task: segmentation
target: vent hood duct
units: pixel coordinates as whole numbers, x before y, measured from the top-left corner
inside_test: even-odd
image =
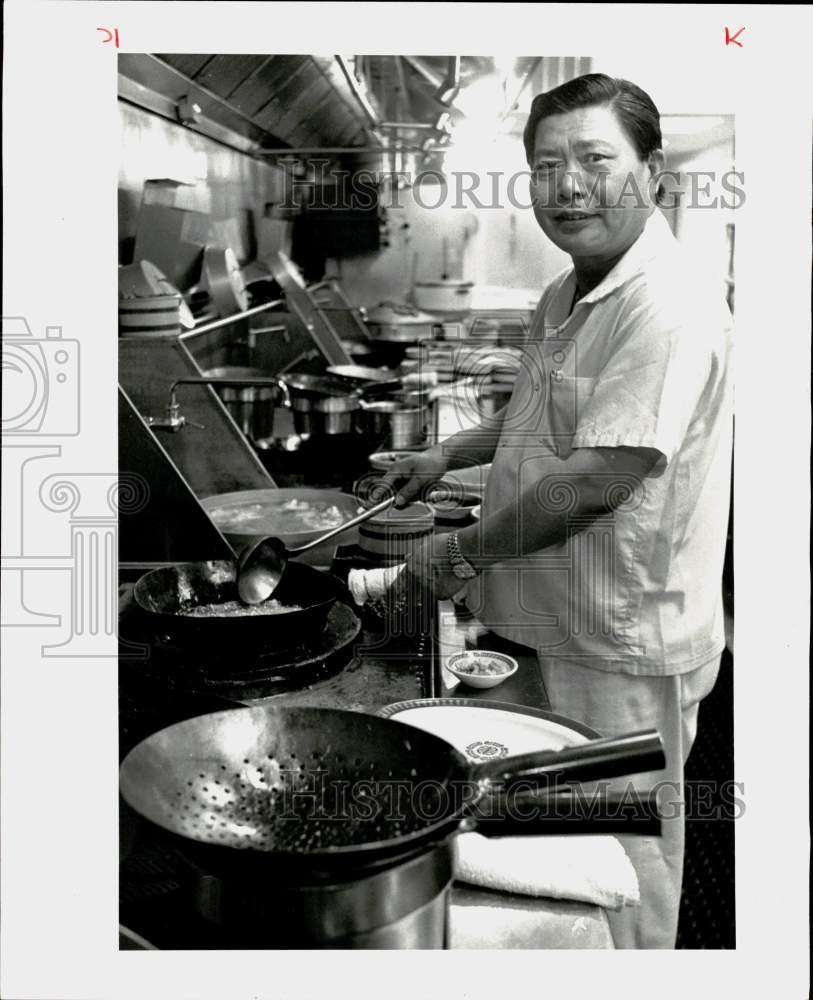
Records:
[[[177,122],[178,108],[196,105],[200,113],[184,123],[188,127],[250,154],[274,149],[370,146],[372,122],[343,70],[332,56],[290,55],[202,55],[189,54],[161,55],[124,53],[119,55],[119,97]]]

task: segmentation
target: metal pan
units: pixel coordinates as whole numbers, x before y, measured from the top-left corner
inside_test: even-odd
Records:
[[[210,714],[182,722],[151,735],[128,754],[120,769],[120,788],[126,802],[145,818],[214,856],[207,863],[229,854],[231,863],[290,862],[328,868],[340,862],[355,864],[397,854],[476,828],[491,835],[539,834],[551,830],[583,833],[595,828],[595,815],[612,820],[593,802],[592,817],[577,816],[571,795],[550,794],[535,821],[528,817],[478,817],[478,808],[495,797],[541,788],[557,792],[577,782],[663,768],[664,757],[658,733],[651,732],[474,764],[439,737],[403,723],[361,713],[327,709],[256,706]],[[659,817],[651,802],[643,802],[640,814],[621,816],[622,829],[659,832]],[[612,833],[612,822],[602,828]]]
[[[380,384],[393,384],[400,388],[400,381],[391,370],[385,370],[356,364],[346,365],[328,366],[327,370],[328,374],[346,381],[353,386],[362,386]]]
[[[133,593],[135,602],[157,633],[181,644],[204,649],[231,647],[238,657],[242,649],[273,646],[287,648],[324,629],[328,614],[338,598],[347,592],[339,579],[305,564],[292,563],[274,596],[279,603],[302,608],[270,615],[197,618],[183,614],[197,606],[237,601],[237,566],[233,560],[178,564],[150,571],[136,582]]]
[[[345,398],[353,395],[352,391],[344,380],[336,376],[330,375],[315,375],[304,373],[288,373],[281,376],[281,380],[285,382],[292,394],[297,394],[305,396],[318,402],[334,398]]]

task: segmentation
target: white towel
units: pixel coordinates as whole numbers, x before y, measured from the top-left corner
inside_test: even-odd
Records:
[[[351,569],[348,578],[348,587],[356,604],[360,606],[369,601],[377,601],[383,598],[405,567],[404,563],[393,566],[368,570],[356,569]]]
[[[456,880],[487,888],[526,895],[583,901],[616,910],[626,905],[637,905],[640,899],[637,875],[620,842],[613,836],[594,835],[487,838],[477,833],[467,833],[456,837]]]

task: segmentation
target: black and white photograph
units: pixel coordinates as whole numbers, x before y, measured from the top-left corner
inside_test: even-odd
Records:
[[[167,55],[119,55],[119,94],[123,126],[119,230],[120,476],[145,503],[120,519],[122,788],[122,932],[170,948],[734,947],[733,603],[730,498],[733,408],[734,211],[740,198],[731,117],[663,114],[639,84],[599,72],[587,57]],[[541,752],[538,764],[511,757]]]
[[[42,93],[60,162],[19,164],[17,123],[6,129],[7,235],[30,231],[6,262],[3,320],[3,907],[4,997],[312,997],[393,976],[393,995],[486,995],[539,974],[541,958],[563,995],[638,996],[654,974],[668,996],[683,996],[705,951],[731,982],[769,987],[759,948],[786,958],[791,982],[806,989],[808,612],[811,121],[798,39],[783,56],[758,4],[742,16],[698,5],[714,35],[680,57],[680,45],[702,29],[675,6],[674,50],[620,41],[612,27],[658,17],[650,5],[330,4],[37,4],[31,5],[94,51],[62,95]],[[27,879],[54,885],[68,878],[39,947],[61,934],[51,967],[23,963],[42,904],[20,909]],[[20,30],[31,18],[15,3],[6,81],[30,79]],[[633,967],[610,972],[608,951],[636,951]],[[723,985],[700,979],[701,996]]]

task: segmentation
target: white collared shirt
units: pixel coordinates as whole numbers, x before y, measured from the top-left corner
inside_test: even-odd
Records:
[[[722,289],[709,282],[674,238],[664,217],[656,210],[637,241],[599,285],[572,306],[576,285],[572,267],[558,275],[545,290],[536,312],[486,488],[482,514],[515,501],[518,494],[536,483],[540,503],[564,512],[574,505],[573,483],[559,474],[561,462],[545,462],[553,454],[565,459],[575,448],[643,447],[661,453],[654,471],[641,483],[624,483],[609,475],[606,489],[630,495],[622,504],[584,529],[574,516],[569,542],[492,566],[468,587],[468,606],[483,624],[505,637],[537,649],[541,656],[568,658],[597,668],[640,674],[672,674],[690,671],[723,650],[721,581],[728,517],[731,467],[732,393],[730,355],[732,323]]]

